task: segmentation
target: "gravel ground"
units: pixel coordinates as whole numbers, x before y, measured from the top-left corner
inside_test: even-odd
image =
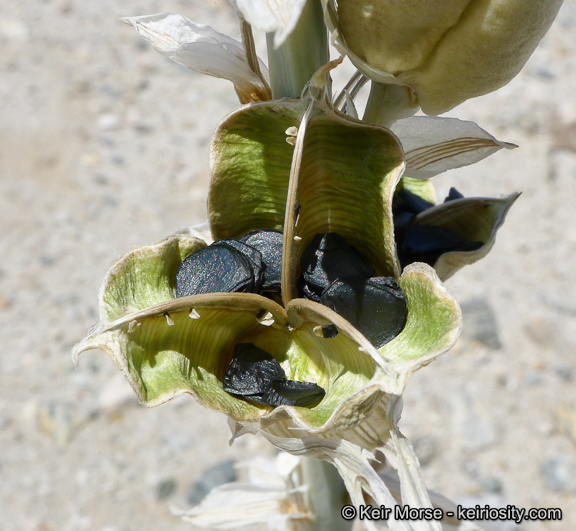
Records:
[[[246,436],[231,446],[225,417],[203,409],[186,396],[151,411],[139,406],[127,384],[104,353],[85,353],[77,371],[70,362],[70,349],[97,319],[97,289],[109,266],[125,250],[161,239],[178,228],[205,220],[210,135],[221,118],[238,105],[230,84],[194,74],[160,56],[115,17],[175,11],[237,37],[234,15],[225,1],[24,0],[3,3],[0,25],[0,317],[0,530],[76,530],[191,529],[169,513],[171,505],[186,507],[199,499],[207,482],[230,481],[234,476],[233,463],[257,455],[273,455],[273,449],[258,437]],[[414,442],[428,487],[467,503],[563,508],[563,522],[523,524],[522,530],[576,529],[576,231],[574,198],[576,194],[576,0],[566,0],[559,18],[520,76],[500,91],[463,104],[450,114],[477,122],[500,139],[520,144],[520,150],[501,152],[475,166],[437,177],[439,199],[453,185],[466,195],[498,196],[523,191],[487,259],[460,272],[446,284],[462,305],[466,321],[462,337],[454,350],[415,376],[408,386],[401,428]]]

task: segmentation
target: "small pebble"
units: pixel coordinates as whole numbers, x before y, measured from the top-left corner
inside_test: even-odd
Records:
[[[480,479],[479,483],[483,490],[495,494],[502,494],[503,489],[502,483],[500,479],[494,476],[487,476]]]
[[[177,481],[172,478],[168,478],[160,481],[156,488],[156,497],[159,502],[165,500],[173,495],[177,488]]]
[[[413,443],[414,450],[420,462],[421,466],[425,466],[431,463],[435,458],[437,454],[438,448],[438,444],[436,439],[431,436],[425,435],[414,440]]]
[[[187,499],[190,504],[195,505],[199,504],[206,495],[215,487],[228,483],[234,482],[237,478],[237,473],[232,460],[226,460],[206,470],[199,479],[191,487]]]
[[[463,315],[463,327],[462,336],[472,339],[494,350],[499,350],[503,346],[499,336],[497,319],[491,305],[484,299],[477,298],[460,303]]]
[[[541,473],[546,484],[549,489],[555,492],[576,490],[576,479],[573,468],[566,460],[551,458],[546,460],[541,463]]]

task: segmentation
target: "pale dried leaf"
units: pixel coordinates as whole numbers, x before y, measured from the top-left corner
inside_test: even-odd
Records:
[[[181,15],[163,13],[154,15],[122,18],[123,22],[133,26],[141,36],[150,42],[157,51],[178,63],[200,73],[233,81],[242,102],[259,101],[266,98],[267,88],[257,74],[252,71],[248,64],[243,44],[222,33],[215,31],[212,27],[194,22]],[[266,72],[266,67],[260,63],[261,70]]]
[[[306,4],[306,0],[232,0],[233,5],[240,10],[247,22],[256,28],[267,33],[274,33],[274,47],[279,47],[286,39],[294,29]]]
[[[419,462],[410,442],[395,428],[391,432],[391,437],[387,444],[381,449],[384,454],[392,466],[397,470],[400,480],[400,485],[402,505],[406,506],[424,508],[432,508],[432,504],[421,475]],[[419,521],[414,521],[412,524],[415,531],[443,531],[439,522],[432,520],[427,522]]]
[[[278,488],[271,485],[258,486],[247,483],[230,483],[215,488],[207,495],[199,505],[188,511],[180,513],[184,520],[200,528],[217,529],[223,530],[245,528],[250,529],[254,526],[263,525],[272,530],[286,530],[289,519],[306,517],[305,513],[289,512],[292,507],[288,502],[288,494],[285,488]]]

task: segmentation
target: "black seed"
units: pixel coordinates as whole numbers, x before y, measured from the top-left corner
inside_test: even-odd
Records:
[[[397,231],[397,244],[399,256],[402,266],[415,262],[423,262],[433,266],[441,255],[446,253],[455,251],[464,252],[476,250],[482,246],[484,242],[472,241],[463,238],[451,230],[441,227],[426,225],[410,225]]]
[[[444,202],[446,202],[457,199],[460,199],[464,197],[455,187],[451,187],[448,195],[444,200]]]
[[[176,276],[176,296],[179,297],[218,292],[254,292],[256,287],[252,265],[249,259],[242,253],[233,247],[225,243],[216,242],[211,245],[194,252],[183,261]]]
[[[262,261],[265,266],[263,282],[261,290],[267,292],[280,292],[281,286],[281,277],[283,236],[282,232],[271,229],[263,229],[250,232],[240,237],[239,240],[254,248],[261,253]]]
[[[230,239],[226,239],[215,242],[218,244],[225,244],[234,248],[248,258],[252,266],[254,277],[255,287],[253,291],[258,293],[263,283],[266,266],[263,260],[263,256],[259,250],[250,244],[240,240]]]
[[[301,277],[298,282],[297,288],[300,295],[302,297],[316,302],[320,302],[320,294],[314,290],[310,288],[308,284],[305,282],[303,277]]]
[[[375,347],[379,348],[390,341],[400,333],[405,324],[407,311],[406,301],[401,289],[392,277],[373,277],[371,278],[343,278],[336,281],[322,294],[321,303],[335,311],[346,319],[362,333]]]
[[[397,229],[405,226],[409,224],[415,216],[415,214],[407,211],[401,212],[394,210],[393,213],[394,227]]]
[[[375,270],[366,258],[362,255],[341,236],[335,233],[322,233],[316,235],[312,241],[306,248],[301,257],[300,262],[302,273],[302,277],[299,287],[304,297],[317,300],[324,290],[330,286],[336,279],[344,277],[369,277],[375,275]]]
[[[404,188],[403,188],[394,194],[392,206],[393,206],[393,210],[394,224],[396,228],[405,226],[410,223],[414,216],[433,206],[433,203],[427,201],[415,194]]]
[[[316,404],[324,397],[325,391],[315,383],[286,380],[284,371],[277,360],[265,351],[250,343],[243,343],[235,346],[233,357],[231,362],[227,369],[223,379],[223,387],[225,392],[259,403],[275,407],[285,405],[308,407]]]
[[[404,188],[395,195],[394,200],[399,201],[404,208],[404,209],[417,214],[422,212],[427,209],[432,207],[434,204],[424,199],[418,195],[412,192],[405,188]]]
[[[301,382],[289,380],[277,381],[272,382],[270,389],[264,395],[264,401],[269,405],[274,406],[287,405],[305,407],[309,407],[317,404],[325,395],[324,389],[314,383],[308,382]]]
[[[296,203],[294,207],[294,218],[297,220],[300,214],[301,210],[301,204]]]
[[[278,361],[265,351],[250,343],[242,343],[235,346],[232,360],[226,371],[223,380],[224,390],[229,393],[246,397],[258,402],[262,402],[262,398],[264,394],[275,380],[285,380],[286,376]]]

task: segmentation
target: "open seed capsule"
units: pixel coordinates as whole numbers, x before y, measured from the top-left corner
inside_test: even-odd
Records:
[[[263,282],[261,289],[264,292],[280,292],[281,288],[282,252],[283,244],[283,236],[282,232],[271,229],[265,229],[261,230],[255,230],[240,237],[239,240],[252,247],[261,253],[262,261],[265,266]]]
[[[302,272],[302,279],[299,287],[304,297],[318,301],[323,291],[327,288],[337,279],[345,277],[353,278],[358,277],[370,277],[375,275],[375,270],[366,258],[359,253],[353,246],[349,245],[343,237],[335,233],[322,233],[316,235],[312,241],[306,248],[302,254],[300,261]]]
[[[379,348],[390,341],[400,333],[405,325],[407,310],[406,301],[401,289],[392,277],[374,277],[370,278],[341,278],[332,283],[328,289],[324,291],[321,297],[321,303],[344,317],[362,333],[375,347]]]
[[[216,242],[211,245],[203,248],[191,254],[182,262],[176,276],[176,296],[179,297],[219,292],[253,292],[257,289],[251,260],[236,248],[224,243]]]

